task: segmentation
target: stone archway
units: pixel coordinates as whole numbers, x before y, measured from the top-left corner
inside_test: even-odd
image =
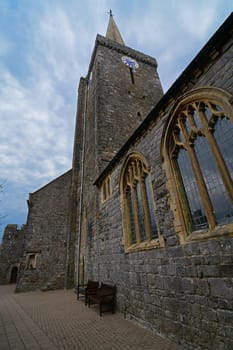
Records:
[[[11,271],[10,279],[10,283],[16,283],[17,279],[18,271],[18,267],[16,266],[14,266]]]

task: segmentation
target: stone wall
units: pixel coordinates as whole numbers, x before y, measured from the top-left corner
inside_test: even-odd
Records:
[[[34,290],[39,288],[44,290],[64,288],[65,283],[66,261],[66,255],[68,235],[68,216],[70,203],[69,200],[71,180],[71,170],[34,193],[30,194],[28,203],[29,207],[27,226],[27,233],[25,242],[24,253],[21,264],[20,271],[20,278],[16,287],[16,291]]]
[[[26,227],[19,228],[18,226],[13,224],[8,224],[5,229],[3,236],[2,243],[0,247],[0,284],[16,283],[16,278],[17,280],[20,259],[23,254],[24,244],[25,231]]]
[[[86,252],[87,268],[86,278],[91,278],[117,285],[117,301],[118,309],[127,317],[134,318],[146,326],[167,337],[183,345],[188,349],[202,349],[229,350],[233,348],[233,240],[226,231],[222,237],[181,244],[175,231],[174,222],[174,213],[170,207],[166,168],[161,155],[161,141],[164,125],[175,102],[175,98],[160,114],[154,116],[154,121],[143,134],[135,140],[115,166],[111,172],[112,192],[111,197],[105,202],[101,204],[101,188],[99,188],[98,203],[98,210],[94,219],[96,224],[87,235],[88,248]],[[119,184],[122,168],[126,158],[132,151],[141,153],[147,160],[151,168],[152,185],[156,204],[156,213],[160,230],[165,242],[165,248],[127,253],[124,252],[124,241],[122,225],[122,216]],[[186,91],[199,87],[213,86],[224,89],[229,93],[233,94],[233,48],[231,40],[214,59],[207,60],[208,64],[201,66],[202,73],[185,87]],[[87,222],[92,218],[87,214]]]
[[[98,35],[87,77],[85,80],[81,78],[79,89],[79,97],[74,149],[73,175],[72,180],[77,187],[75,200],[77,216],[70,233],[77,232],[77,241],[82,226],[85,233],[81,235],[87,240],[94,234],[96,225],[96,216],[92,214],[98,212],[98,191],[93,184],[96,178],[127,140],[163,94],[157,71],[157,63],[155,59],[137,51],[111,41]],[[137,60],[139,67],[134,73],[134,83],[132,82],[129,68],[122,61],[122,56],[129,55]],[[70,261],[79,261],[77,255],[70,256]],[[83,205],[80,212],[80,196]],[[85,249],[86,244],[82,240],[81,245]],[[72,242],[76,243],[72,237]],[[71,246],[69,251],[73,251]]]
[[[157,71],[157,63],[155,59],[138,51],[129,48],[110,41],[103,37],[97,35],[97,47],[94,62],[92,69],[92,78],[90,82],[88,105],[96,108],[90,116],[93,120],[93,125],[95,132],[95,137],[92,143],[96,142],[95,147],[97,147],[96,157],[98,164],[98,173],[103,170],[116,153],[124,144],[162,96],[163,94],[162,88]],[[129,67],[123,63],[122,58],[129,56],[137,61],[138,67],[130,72]],[[92,102],[97,101],[97,104]]]

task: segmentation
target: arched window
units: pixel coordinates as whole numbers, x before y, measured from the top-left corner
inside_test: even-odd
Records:
[[[111,188],[111,181],[110,176],[107,176],[104,180],[102,184],[102,188],[101,195],[102,203],[106,201],[110,196],[112,191]]]
[[[124,228],[125,234],[125,247],[127,251],[130,251],[144,249],[149,249],[159,244],[159,236],[156,221],[154,204],[149,174],[150,169],[140,155],[133,154],[128,159],[125,165],[122,177],[121,187],[123,202]]]
[[[168,129],[166,138],[169,161],[172,167],[173,177],[177,190],[180,211],[184,220],[187,234],[196,233],[204,234],[206,232],[210,233],[216,231],[216,228],[233,222],[233,126],[231,109],[226,97],[222,98],[223,92],[219,93],[214,88],[211,94],[211,89],[205,89],[202,94],[195,91],[192,98],[192,94],[184,101],[180,103],[174,114]],[[205,98],[205,90],[207,90],[207,95]]]

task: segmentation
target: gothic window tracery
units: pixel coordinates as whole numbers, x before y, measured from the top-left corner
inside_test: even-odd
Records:
[[[169,156],[173,171],[173,177],[176,183],[179,200],[185,223],[188,234],[199,232],[212,231],[218,226],[229,224],[233,222],[233,123],[221,102],[214,101],[210,99],[200,98],[185,104],[180,107],[173,119],[173,123],[169,135]]]
[[[150,169],[139,156],[134,155],[129,158],[123,174],[122,187],[125,234],[125,246],[128,251],[136,249],[146,249],[150,247],[150,242],[159,238],[155,215],[155,211],[149,175]]]

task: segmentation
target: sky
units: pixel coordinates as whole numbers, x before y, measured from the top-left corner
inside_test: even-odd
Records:
[[[0,182],[0,230],[0,240],[6,224],[25,224],[27,217],[27,200],[29,195],[71,168],[75,118],[77,101],[77,92],[80,76],[86,76],[97,33],[105,36],[109,18],[108,11],[112,9],[114,18],[126,45],[156,58],[158,63],[158,71],[164,91],[168,89],[195,56],[233,10],[233,0],[84,0],[0,0]]]

